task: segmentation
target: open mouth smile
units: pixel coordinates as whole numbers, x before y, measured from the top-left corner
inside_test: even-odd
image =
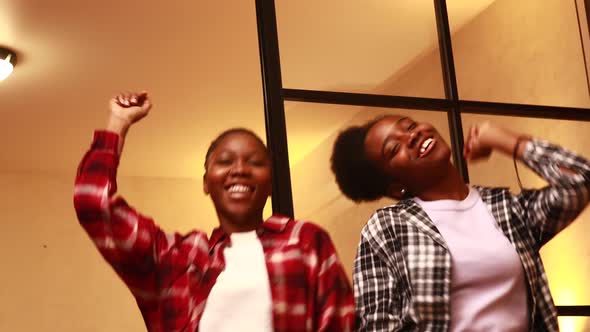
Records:
[[[436,144],[436,140],[434,138],[430,137],[430,138],[425,139],[420,146],[418,158],[422,158],[429,154],[432,150]]]

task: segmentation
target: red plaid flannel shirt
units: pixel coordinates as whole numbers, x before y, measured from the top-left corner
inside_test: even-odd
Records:
[[[117,151],[119,135],[105,131],[96,131],[91,149],[87,152],[79,167],[75,183],[74,204],[80,222],[102,255],[126,284],[135,297],[149,331],[196,331],[209,293],[224,265],[223,248],[229,244],[229,237],[219,229],[215,229],[209,241],[204,232],[194,231],[186,235],[164,233],[151,218],[141,215],[121,198],[113,198],[117,188],[116,175],[119,158]],[[273,303],[273,323],[275,331],[353,331],[354,311],[352,291],[328,234],[319,227],[311,223],[291,220],[286,217],[274,216],[262,224],[257,231],[263,247],[269,278]]]

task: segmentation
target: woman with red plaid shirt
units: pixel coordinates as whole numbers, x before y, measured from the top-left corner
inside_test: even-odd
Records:
[[[352,291],[328,234],[317,225],[276,215],[263,222],[262,216],[264,206],[271,191],[271,165],[267,149],[259,137],[247,129],[236,128],[226,131],[213,141],[207,152],[203,182],[204,192],[211,196],[220,224],[208,239],[204,232],[193,231],[185,235],[164,233],[152,219],[137,212],[120,197],[116,197],[116,171],[126,135],[130,127],[148,114],[152,104],[146,92],[120,94],[110,101],[111,112],[106,130],[97,130],[91,147],[80,164],[75,183],[74,204],[80,222],[102,255],[128,286],[137,302],[149,331],[353,331],[354,312]]]

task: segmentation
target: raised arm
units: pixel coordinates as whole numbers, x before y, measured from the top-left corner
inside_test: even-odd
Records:
[[[147,116],[152,106],[151,101],[148,96],[146,91],[139,93],[126,93],[118,95],[112,98],[109,103],[110,109],[110,114],[106,129],[108,131],[116,134],[119,136],[119,140],[117,150],[118,155],[120,156],[123,148],[125,139],[129,129],[132,125]]]
[[[75,182],[74,197],[74,204],[78,219],[102,255],[126,283],[141,304],[157,298],[159,287],[157,265],[173,246],[182,250],[181,237],[177,235],[166,235],[157,227],[151,218],[141,215],[121,198],[114,198],[117,188],[116,173],[125,137],[131,125],[147,115],[152,106],[145,92],[140,94],[122,94],[112,99],[110,105],[111,110],[106,130],[96,130],[91,148],[84,157],[79,166]],[[201,243],[203,247],[199,252],[205,257],[207,256],[206,238],[205,234],[193,233],[194,243]]]
[[[526,165],[550,184],[542,189],[532,190],[523,190],[517,197],[517,203],[522,210],[523,220],[529,224],[535,236],[540,247],[572,222],[583,210],[588,205],[590,198],[590,163],[584,158],[573,152],[551,143],[537,139],[530,138],[487,123],[472,128],[468,137],[465,151],[467,159],[477,159],[489,156],[492,150],[496,150],[514,157]]]

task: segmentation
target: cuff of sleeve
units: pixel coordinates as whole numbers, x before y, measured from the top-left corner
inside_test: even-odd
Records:
[[[548,142],[535,138],[530,138],[526,144],[522,159],[525,161],[530,160],[535,160],[542,156],[544,151],[543,147],[547,146]]]
[[[119,135],[113,132],[108,131],[104,130],[97,130],[94,132],[94,136],[92,145],[92,149],[109,150],[116,152],[118,151]]]

